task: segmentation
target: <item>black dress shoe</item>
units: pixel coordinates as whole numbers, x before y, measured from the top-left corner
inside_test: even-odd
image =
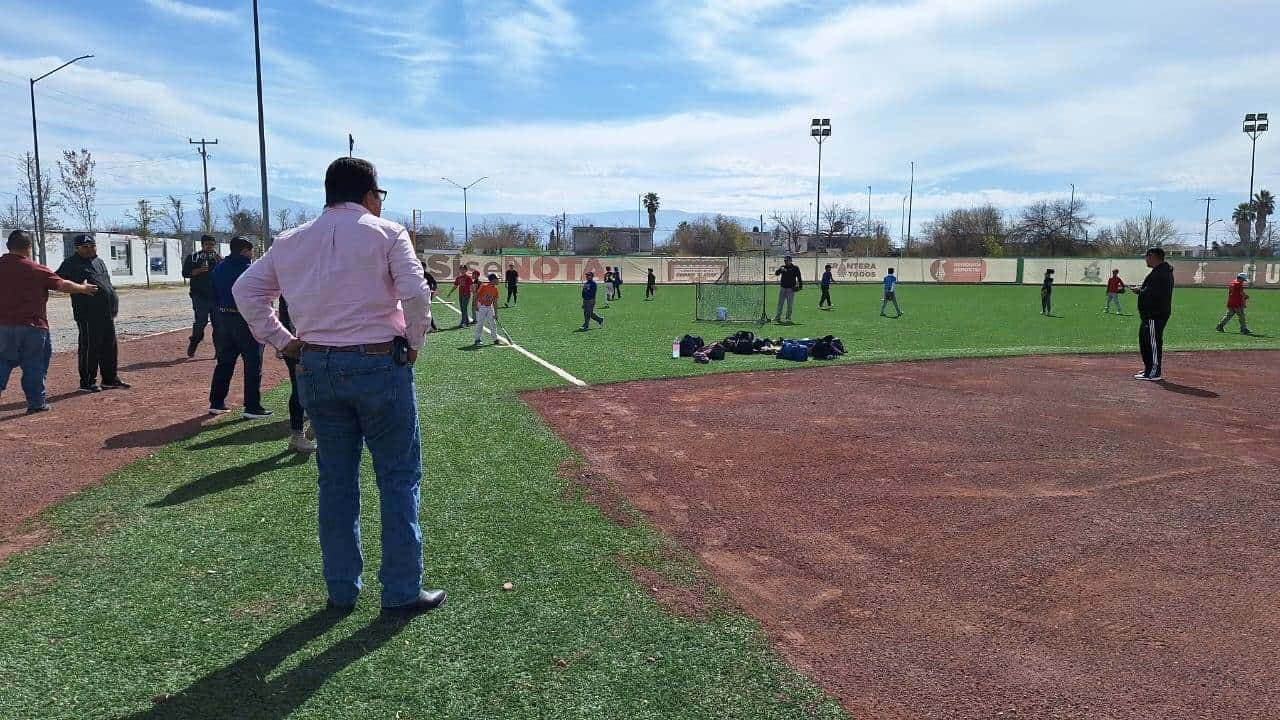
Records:
[[[81,384],[78,389],[79,392],[86,393],[97,393],[102,391],[102,388],[95,384]]]
[[[382,613],[389,615],[415,615],[424,613],[434,609],[443,603],[447,596],[445,590],[422,590],[416,600],[404,605],[382,608]]]
[[[187,351],[187,357],[189,358],[193,357],[197,349],[198,342],[192,340],[188,342]]]
[[[44,412],[50,411],[50,406],[46,404],[39,407],[30,408],[26,411],[26,415],[32,415]]]
[[[101,384],[104,389],[127,389],[131,388],[131,385],[118,378],[108,381],[104,380]]]

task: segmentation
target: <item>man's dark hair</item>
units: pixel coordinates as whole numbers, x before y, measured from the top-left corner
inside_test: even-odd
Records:
[[[360,158],[342,157],[330,163],[325,176],[326,206],[333,206],[344,202],[361,203],[368,192],[377,189],[376,170],[372,163]]]
[[[895,270],[892,266],[888,270],[888,274],[893,274]]]
[[[9,235],[7,239],[7,249],[14,252],[28,249],[32,247],[32,242],[31,237],[25,230],[14,230]]]
[[[205,235],[201,235],[200,240],[201,244],[208,242],[217,243],[217,238],[211,235],[203,234]]]
[[[247,239],[241,236],[235,236],[230,242],[230,247],[232,254],[238,254],[244,250],[253,248],[253,243]]]
[[[1163,248],[1159,247],[1152,247],[1147,250],[1145,254],[1148,255],[1153,255],[1163,260],[1165,257],[1165,252]]]
[[[1053,274],[1055,272],[1053,268],[1049,268],[1045,270],[1045,276]]]

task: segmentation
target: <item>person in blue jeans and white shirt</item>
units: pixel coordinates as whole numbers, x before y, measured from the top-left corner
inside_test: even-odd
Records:
[[[413,615],[434,609],[447,599],[444,590],[423,590],[422,537],[419,522],[421,446],[413,368],[431,321],[430,290],[406,229],[380,217],[386,192],[378,188],[375,167],[365,159],[342,157],[331,163],[325,175],[326,208],[316,220],[280,234],[268,252],[239,278],[233,290],[239,309],[256,336],[295,360],[302,401],[316,436],[319,536],[329,609],[343,613],[353,611],[363,586],[360,511],[360,468],[363,447],[369,447],[380,500],[381,538],[381,605],[385,614]],[[271,304],[283,294],[287,298],[295,333],[284,327]]]
[[[0,297],[0,395],[5,391],[13,368],[22,368],[21,386],[26,397],[28,415],[48,411],[46,400],[46,378],[52,352],[47,313],[47,293],[51,290],[77,294],[96,294],[99,288],[89,283],[72,283],[58,276],[52,269],[31,260],[32,240],[26,231],[16,230],[9,235],[6,245],[8,252],[0,257],[0,285],[5,291]]]

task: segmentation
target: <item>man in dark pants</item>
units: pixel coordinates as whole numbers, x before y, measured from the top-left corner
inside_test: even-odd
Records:
[[[832,305],[830,294],[830,286],[833,280],[832,268],[832,264],[826,264],[825,269],[820,281],[821,295],[818,306],[821,309],[825,305],[828,310]]]
[[[505,306],[509,307],[512,304],[518,304],[518,284],[519,274],[514,264],[510,262],[505,274],[505,278],[507,291]]]
[[[217,251],[217,241],[212,235],[201,235],[201,250],[187,257],[184,261],[182,272],[183,277],[190,280],[190,295],[194,316],[192,331],[187,348],[187,357],[193,357],[199,344],[203,340],[206,327],[210,321],[214,305],[214,301],[210,271],[222,260]]]
[[[1163,333],[1171,313],[1171,304],[1174,285],[1173,269],[1165,260],[1165,251],[1159,247],[1153,247],[1146,252],[1145,261],[1151,271],[1141,285],[1131,288],[1138,297],[1138,309],[1141,322],[1139,330],[1139,343],[1145,371],[1135,375],[1135,380],[1162,381]]]
[[[217,362],[212,376],[208,412],[212,415],[219,415],[229,411],[225,403],[237,359],[243,359],[245,417],[251,419],[269,418],[273,413],[261,406],[261,377],[263,348],[253,336],[248,325],[238,311],[232,289],[237,279],[249,268],[253,255],[253,243],[238,235],[231,242],[231,254],[214,268],[211,274],[218,318],[214,323],[214,340]]]
[[[655,294],[656,277],[652,268],[649,268],[647,272],[646,285],[646,295],[645,299],[649,300],[653,298]]]
[[[584,320],[581,330],[585,332],[589,330],[589,322],[594,319],[600,327],[603,325],[604,319],[596,314],[594,310],[597,292],[597,284],[594,279],[594,272],[588,271],[585,276],[586,278],[581,290],[582,300],[582,307]]]
[[[118,351],[114,320],[118,312],[118,297],[110,279],[110,274],[102,260],[97,256],[95,238],[88,234],[78,234],[74,239],[75,253],[63,261],[56,273],[70,283],[87,283],[99,287],[96,294],[72,295],[73,316],[78,326],[78,359],[80,380],[79,392],[96,393],[105,388],[130,388],[118,375]],[[96,382],[100,373],[102,380],[101,387]]]
[[[791,324],[795,293],[801,290],[803,286],[800,268],[794,264],[791,256],[787,254],[784,258],[784,265],[775,271],[775,276],[780,277],[777,307],[774,320],[779,323]],[[786,320],[784,321],[782,315],[785,302],[786,308]]]
[[[616,265],[613,269],[613,279],[614,297],[619,300],[621,299],[621,286],[623,282],[621,275],[621,267]]]
[[[308,454],[315,451],[314,434],[306,426],[306,417],[305,410],[301,402],[297,374],[298,359],[281,353],[277,351],[280,358],[284,360],[289,374],[291,389],[288,403],[291,434],[288,448],[300,454]],[[289,311],[286,299],[282,295],[279,302],[278,317],[285,329],[291,333],[296,333]]]

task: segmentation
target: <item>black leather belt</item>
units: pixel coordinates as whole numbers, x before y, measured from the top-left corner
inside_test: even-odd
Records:
[[[231,308],[219,307],[218,311],[223,313],[240,314],[237,308]]]
[[[326,352],[359,352],[372,355],[389,354],[393,351],[394,342],[384,342],[359,345],[341,346],[332,346],[309,343],[304,343],[303,352],[309,351]]]

